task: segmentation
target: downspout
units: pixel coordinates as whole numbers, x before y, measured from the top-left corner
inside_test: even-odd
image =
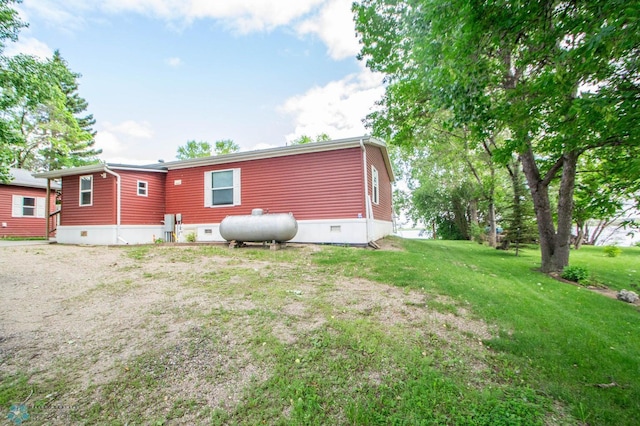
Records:
[[[365,190],[364,192],[365,210],[366,232],[366,243],[369,244],[370,226],[370,203],[368,187],[367,161],[366,150],[362,137],[359,142],[363,153],[363,159],[364,185]]]
[[[120,235],[121,215],[121,176],[117,173],[109,169],[105,166],[103,171],[116,177],[117,195],[117,201],[116,199],[117,206],[117,210],[116,215],[117,213],[116,224],[116,242],[121,241],[128,245],[128,242],[123,239]]]

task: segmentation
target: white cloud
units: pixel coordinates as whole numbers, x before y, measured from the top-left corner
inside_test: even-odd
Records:
[[[295,131],[285,137],[290,141],[302,135],[315,136],[322,133],[326,133],[332,138],[348,137],[365,134],[366,130],[362,121],[371,110],[376,101],[382,97],[384,90],[382,83],[382,76],[364,69],[358,74],[352,74],[339,81],[333,81],[322,87],[315,87],[303,94],[288,99],[279,109],[283,112],[294,116]]]
[[[52,57],[54,51],[45,43],[32,37],[20,37],[18,41],[14,43],[8,44],[5,53],[7,56],[11,56],[19,54],[23,54],[32,55],[43,60]]]
[[[351,0],[233,0],[223,1],[201,0],[38,0],[21,5],[26,14],[36,14],[44,18],[52,25],[72,31],[95,19],[97,13],[119,14],[126,13],[135,13],[165,20],[172,27],[188,24],[198,19],[212,19],[221,21],[233,31],[243,34],[254,32],[270,31],[278,27],[288,26],[294,28],[298,35],[317,35],[327,46],[329,55],[335,59],[342,59],[353,55],[358,52],[358,44],[355,35],[351,5]]]
[[[177,57],[170,57],[165,60],[166,64],[172,67],[178,67],[182,65],[182,61],[181,58]]]
[[[102,155],[108,157],[118,153],[124,152],[125,145],[120,141],[116,135],[108,131],[98,131],[95,137],[95,147],[104,151]]]
[[[330,0],[324,4],[319,13],[305,20],[295,28],[300,35],[315,34],[327,45],[329,56],[336,60],[353,57],[359,52],[359,45],[355,30],[350,0]]]
[[[128,120],[123,122],[116,125],[109,123],[104,123],[104,127],[111,133],[117,133],[123,136],[131,137],[141,139],[149,139],[153,137],[154,133],[149,122],[144,121],[142,122],[137,122],[132,120]]]

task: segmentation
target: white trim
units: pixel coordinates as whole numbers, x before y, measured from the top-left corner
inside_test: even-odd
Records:
[[[45,197],[40,197],[29,195],[24,196],[22,195],[13,194],[12,197],[11,213],[11,217],[22,218],[44,218],[45,216],[44,212],[45,206]],[[28,207],[33,209],[33,215],[24,215],[24,207]],[[25,206],[25,199],[34,199],[34,206]]]
[[[377,205],[379,204],[380,192],[379,175],[378,171],[374,165],[371,165],[372,183],[372,200],[373,204]]]
[[[36,208],[35,213],[36,213],[35,217],[38,218],[45,218],[45,197],[35,197],[36,199]]]
[[[88,207],[93,205],[93,175],[80,175],[78,180],[79,184],[79,206],[82,207]],[[83,190],[82,187],[82,181],[85,177],[90,179],[90,189],[88,190]],[[82,204],[83,198],[83,193],[89,193],[90,195],[90,203],[86,204]]]
[[[239,168],[232,168],[234,169],[213,170],[204,172],[204,206],[208,208],[215,208],[232,207],[241,205],[241,172]],[[214,173],[221,173],[224,172],[232,172],[232,187],[216,188],[216,190],[221,189],[232,189],[232,204],[223,204],[213,205],[213,179],[212,177]]]
[[[148,181],[138,180],[137,181],[137,195],[140,196],[144,197],[148,197]],[[140,184],[144,184],[144,193],[141,193],[141,189]]]

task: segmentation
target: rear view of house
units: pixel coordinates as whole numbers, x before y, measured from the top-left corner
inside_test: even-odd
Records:
[[[47,179],[34,178],[28,170],[11,168],[10,171],[11,181],[4,184],[0,182],[0,238],[11,237],[45,237],[47,233],[47,210],[46,206],[47,194]],[[60,189],[60,185],[52,181],[50,188],[49,199],[49,212],[55,212],[55,191]],[[51,225],[50,230],[55,228]]]
[[[61,243],[116,244],[150,243],[159,238],[181,241],[194,237],[198,241],[224,241],[219,232],[219,224],[226,216],[247,215],[256,207],[270,213],[292,213],[298,223],[298,231],[292,242],[365,244],[392,233],[392,189],[393,175],[386,147],[382,142],[369,138],[353,138],[217,156],[143,166],[104,164],[41,173],[35,176],[51,179],[62,179],[62,208],[57,240]]]

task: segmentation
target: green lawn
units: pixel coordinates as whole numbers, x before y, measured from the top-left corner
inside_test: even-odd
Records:
[[[316,424],[401,425],[432,424],[469,425],[636,425],[640,416],[640,309],[582,287],[560,282],[538,272],[539,254],[535,247],[524,248],[519,256],[469,242],[391,239],[384,244],[397,250],[368,250],[344,247],[292,247],[277,252],[254,247],[233,250],[209,246],[177,247],[159,245],[86,249],[86,256],[120,256],[108,262],[109,274],[87,269],[88,278],[97,273],[102,281],[88,280],[86,291],[65,300],[58,316],[107,302],[124,306],[155,290],[155,304],[134,306],[142,333],[109,336],[104,345],[53,360],[51,366],[41,371],[19,352],[9,352],[0,367],[0,406],[7,412],[12,404],[26,401],[34,424],[59,424],[60,406],[71,424],[274,424],[283,425]],[[640,248],[625,248],[619,257],[606,257],[601,248],[586,247],[571,253],[571,264],[589,268],[591,283],[635,290],[640,282]],[[72,268],[75,248],[56,245],[24,249],[36,266],[40,253],[56,256],[65,268]],[[99,359],[108,373],[100,380],[85,382],[77,379]],[[128,343],[139,349],[134,354],[122,355],[123,336],[139,336]]]
[[[495,250],[469,242],[423,241],[404,241],[407,252],[369,252],[336,249],[319,253],[317,262],[338,268],[347,273],[401,286],[423,289],[427,292],[452,296],[484,320],[499,327],[499,336],[487,342],[496,355],[496,363],[504,362],[504,378],[513,377],[511,384],[514,390],[524,388],[534,390],[536,395],[552,398],[567,404],[573,416],[580,421],[589,424],[636,424],[640,415],[640,317],[638,307],[607,298],[578,286],[561,283],[537,272],[539,257],[537,250],[527,249],[515,258],[514,253]],[[588,267],[593,281],[618,289],[637,289],[640,282],[640,248],[625,248],[619,257],[606,257],[600,247],[584,247],[578,251],[572,251],[570,264]],[[609,387],[597,386],[612,383],[617,385]]]

